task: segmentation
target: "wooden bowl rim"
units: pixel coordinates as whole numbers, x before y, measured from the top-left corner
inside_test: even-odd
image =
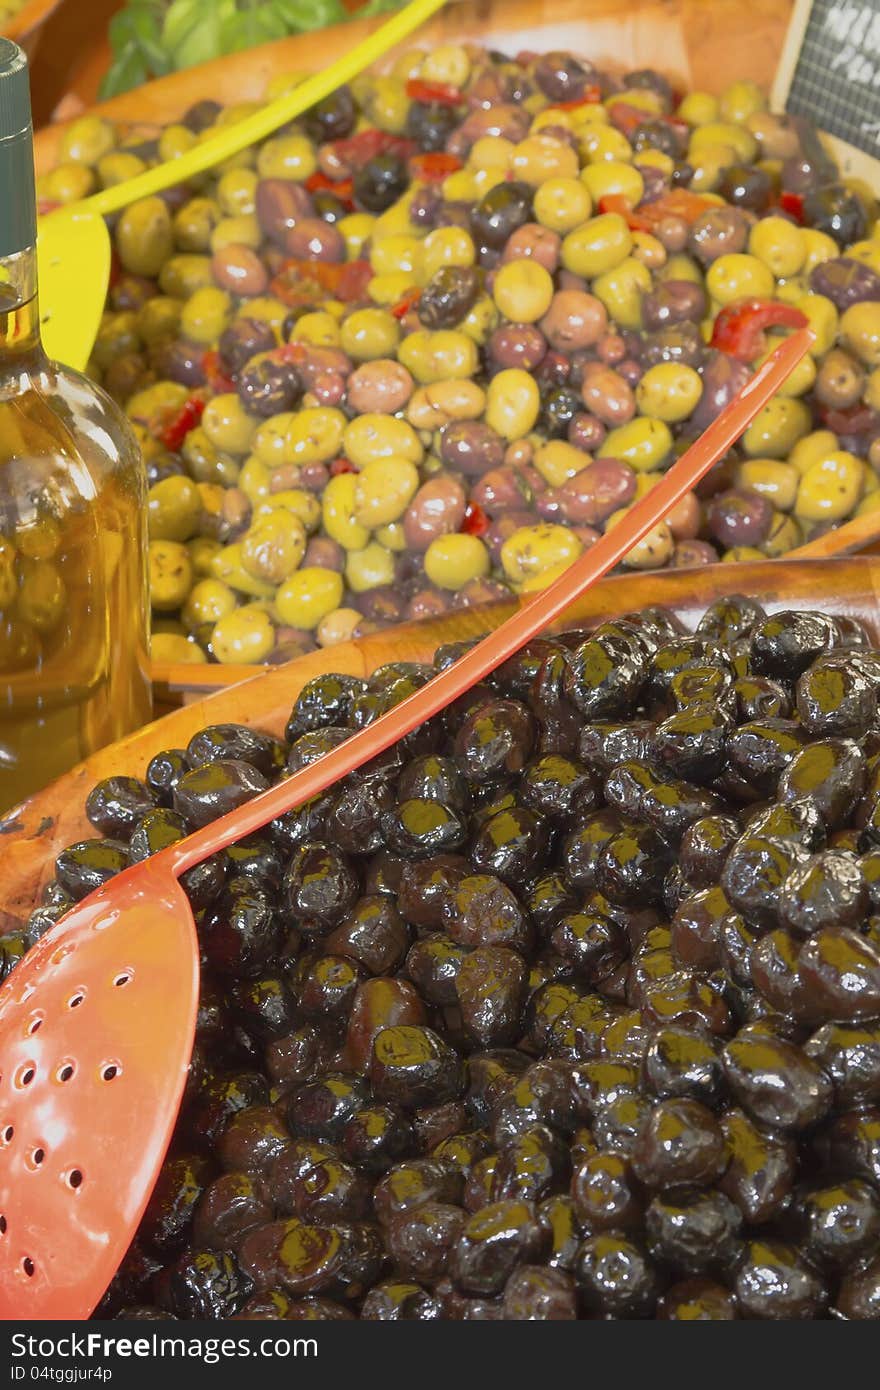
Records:
[[[18,42],[29,37],[47,20],[52,12],[61,4],[63,0],[26,0],[25,4],[12,19],[7,22],[2,36]]]

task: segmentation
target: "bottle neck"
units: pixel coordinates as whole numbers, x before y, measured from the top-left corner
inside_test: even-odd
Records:
[[[40,337],[40,325],[37,292],[36,248],[31,247],[0,259],[0,385],[9,386],[9,376],[17,377],[28,373],[43,363],[44,357]]]

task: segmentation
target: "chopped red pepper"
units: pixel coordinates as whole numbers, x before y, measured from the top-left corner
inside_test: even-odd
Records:
[[[624,196],[619,194],[609,194],[599,199],[599,212],[617,212],[625,218],[631,230],[654,232],[659,224],[669,217],[678,217],[691,224],[714,205],[709,199],[685,189],[673,189],[649,203],[642,203],[635,212]]]
[[[373,273],[368,261],[360,260],[342,264],[292,259],[285,262],[281,271],[271,282],[272,294],[292,307],[315,302],[331,294],[343,302],[351,302],[361,298]]]
[[[339,161],[349,167],[356,167],[377,155],[384,153],[395,153],[406,159],[416,151],[416,145],[413,141],[372,128],[351,136],[331,143],[330,148]]]
[[[421,296],[421,292],[417,287],[412,287],[392,306],[390,312],[396,319],[401,320],[418,304]]]
[[[481,536],[488,531],[490,524],[487,514],[479,504],[474,502],[468,502],[461,525],[460,531],[468,535]]]
[[[206,404],[205,400],[197,396],[191,396],[186,399],[178,410],[160,426],[157,432],[158,437],[164,448],[175,453],[182,445],[188,433],[200,423]]]
[[[341,456],[332,461],[329,467],[330,475],[333,477],[348,473],[354,473],[358,471],[352,463],[346,458]]]
[[[215,350],[211,350],[204,353],[202,359],[202,367],[209,385],[215,394],[229,393],[235,389],[235,381],[225,373],[220,360],[219,353]]]
[[[555,102],[546,109],[550,110],[571,111],[589,105],[598,104],[601,100],[601,88],[597,85],[593,84],[586,87],[582,96],[576,99]]]
[[[802,196],[792,192],[784,191],[780,194],[779,201],[779,207],[793,217],[801,226],[804,222],[804,201]]]
[[[746,362],[752,362],[765,348],[764,329],[777,326],[795,329],[807,326],[808,320],[804,313],[792,306],[775,301],[756,299],[744,299],[723,307],[716,316],[710,346]]]
[[[327,191],[332,193],[336,197],[350,210],[354,207],[353,200],[354,195],[353,182],[351,178],[332,179],[321,171],[317,171],[305,181],[306,190],[311,193]]]
[[[462,103],[463,95],[460,89],[449,84],[427,82],[417,79],[410,79],[406,84],[406,94],[411,100],[428,104],[436,104],[450,106],[456,106]]]
[[[431,152],[414,155],[409,162],[409,169],[411,177],[414,182],[439,182],[463,167],[462,163],[456,156],[443,152]]]

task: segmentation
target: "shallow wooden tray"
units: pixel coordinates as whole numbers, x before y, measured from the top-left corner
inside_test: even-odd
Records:
[[[98,753],[0,820],[0,930],[13,930],[39,902],[42,888],[52,876],[54,856],[67,844],[94,834],[83,813],[84,800],[95,781],[112,774],[142,775],[150,758],[164,748],[185,746],[194,732],[210,723],[239,722],[280,735],[294,699],[307,680],[329,670],[365,677],[387,660],[429,660],[442,643],[477,637],[497,626],[511,613],[513,605],[505,603],[393,629],[302,657],[283,666],[263,669],[258,675],[177,710]],[[816,607],[830,613],[851,615],[867,623],[876,639],[880,634],[880,557],[857,557],[848,559],[762,562],[612,578],[594,587],[564,618],[565,625],[594,623],[653,604],[669,606],[689,624],[718,596],[745,593],[761,601],[771,611],[792,607]]]
[[[6,22],[2,30],[2,36],[13,40],[23,48],[32,59],[42,30],[47,21],[60,4],[62,0],[26,0],[25,4],[14,17]]]
[[[682,86],[693,85],[717,92],[736,77],[749,76],[769,89],[792,7],[792,0],[615,0],[533,0],[468,0],[450,5],[412,38],[407,46],[466,39],[522,48],[573,47],[599,62],[623,68],[656,66]],[[140,125],[158,124],[177,119],[193,102],[205,98],[245,101],[262,99],[269,80],[276,74],[320,68],[383,22],[379,19],[354,21],[313,33],[281,40],[151,82],[90,110],[119,122]],[[63,124],[54,124],[38,133],[35,149],[37,172],[42,174],[54,165]]]

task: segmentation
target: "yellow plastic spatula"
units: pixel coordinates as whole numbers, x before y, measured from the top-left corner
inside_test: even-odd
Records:
[[[38,232],[38,261],[43,339],[48,356],[81,371],[88,362],[99,326],[107,293],[111,258],[110,238],[103,218],[138,200],[184,182],[242,151],[299,116],[371,65],[443,7],[447,0],[415,0],[325,70],[306,79],[296,89],[234,125],[221,129],[217,134],[176,159],[157,166],[132,179],[40,218]]]

